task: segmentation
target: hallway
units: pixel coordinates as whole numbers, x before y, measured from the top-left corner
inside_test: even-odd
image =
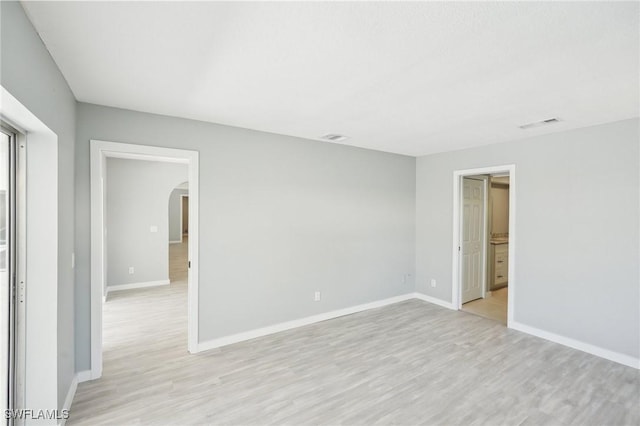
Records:
[[[188,240],[185,236],[182,243],[169,244],[170,285],[114,292],[110,293],[107,301],[103,306],[103,375],[101,379],[79,384],[77,393],[67,425],[80,424],[94,424],[95,415],[111,412],[114,408],[129,403],[133,395],[146,394],[146,390],[152,387],[171,387],[171,383],[160,384],[162,376],[159,372],[173,369],[183,358],[188,356],[187,345],[187,278]],[[100,403],[107,394],[109,403]]]
[[[104,368],[103,376],[108,378],[111,373],[119,370],[119,362],[126,362],[129,356],[145,351],[153,351],[172,346],[186,351],[187,343],[187,285],[188,239],[184,238],[182,243],[169,245],[169,253],[170,285],[115,292],[110,293],[107,301],[103,306],[103,346]]]

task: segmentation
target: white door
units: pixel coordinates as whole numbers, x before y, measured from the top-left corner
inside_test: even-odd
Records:
[[[461,264],[462,290],[461,301],[464,303],[483,297],[483,283],[484,217],[484,181],[468,178],[463,178],[463,197],[462,240],[461,248],[462,252]]]

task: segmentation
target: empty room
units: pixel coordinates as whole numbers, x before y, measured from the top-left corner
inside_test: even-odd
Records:
[[[640,425],[640,2],[358,2],[2,1],[0,7],[0,308],[3,420],[6,425],[370,425]]]

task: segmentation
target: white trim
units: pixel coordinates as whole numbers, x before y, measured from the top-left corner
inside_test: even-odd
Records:
[[[440,299],[430,296],[417,292],[415,293],[414,294],[414,298],[437,305],[438,305],[445,308],[453,310],[457,310],[452,303],[444,301]]]
[[[413,299],[420,300],[453,310],[458,310],[453,304],[421,293],[415,292],[341,309],[323,313],[231,335],[198,343],[197,352],[205,351],[300,327],[340,317]],[[640,359],[612,351],[562,336],[513,321],[508,326],[513,329],[541,338],[615,362],[640,370]],[[78,372],[78,378],[80,382],[89,380],[90,371]]]
[[[85,371],[80,371],[76,374],[78,381],[78,383],[82,383],[88,381],[89,381],[92,379],[91,374],[91,370],[83,370]]]
[[[103,177],[107,157],[183,163],[188,165],[189,199],[189,224],[191,237],[188,242],[189,259],[191,266],[188,271],[188,350],[192,353],[197,352],[198,340],[198,324],[199,246],[198,242],[199,208],[199,155],[197,151],[94,140],[90,141],[91,199],[91,379],[99,378],[102,373],[102,310],[104,286],[104,272],[106,268],[104,264],[104,220],[103,215],[104,201],[101,181]]]
[[[171,284],[169,279],[164,279],[166,280],[162,280],[143,282],[133,283],[107,286],[107,293],[126,290],[143,288],[150,287],[162,286]]]
[[[62,410],[70,411],[71,406],[73,402],[79,381],[77,373],[73,378],[68,390],[64,403],[62,407]],[[67,419],[60,419],[58,423],[59,426],[65,426]]]
[[[461,215],[461,192],[462,177],[472,175],[503,173],[508,173],[510,177],[509,194],[509,252],[508,281],[509,285],[508,300],[507,327],[512,328],[512,324],[514,320],[515,304],[514,305],[516,288],[515,273],[516,257],[515,253],[516,243],[516,168],[514,163],[509,165],[504,165],[453,171],[453,223],[452,256],[452,305],[457,309],[461,309],[460,262],[459,250],[460,242],[460,229],[459,222]]]
[[[634,357],[586,343],[533,327],[514,321],[509,325],[512,329],[544,339],[609,360],[621,364],[640,370],[640,358],[634,358]]]
[[[484,221],[483,226],[483,237],[482,250],[483,254],[482,259],[482,297],[483,299],[487,297],[487,288],[488,284],[487,275],[487,269],[489,242],[489,224],[488,220],[489,200],[489,180],[486,176],[482,178],[484,182],[483,206],[484,212],[483,217]]]
[[[177,240],[178,241],[171,240],[170,239],[169,244],[177,244],[182,242],[183,241]]]
[[[412,299],[417,299],[449,309],[459,311],[453,304],[421,293],[415,292],[355,306],[319,314],[231,335],[199,343],[197,348],[199,352],[217,348],[292,329],[343,316],[389,305]],[[509,324],[510,328],[581,351],[640,370],[640,359],[632,357],[542,330],[513,321]]]
[[[512,164],[509,168],[509,247],[508,251],[509,255],[508,260],[508,286],[509,284],[508,299],[507,326],[512,328],[511,324],[515,321],[515,307],[516,281],[515,277],[516,263],[516,221],[517,217],[516,212],[516,166]]]
[[[58,407],[58,303],[58,259],[60,254],[58,248],[58,136],[4,87],[0,85],[0,116],[14,127],[26,132],[26,143],[19,143],[19,154],[26,152],[26,160],[23,164],[24,155],[19,155],[20,166],[25,164],[24,195],[25,210],[22,223],[17,224],[19,233],[18,248],[18,296],[24,294],[26,308],[23,316],[19,316],[17,327],[25,332],[18,335],[17,350],[24,344],[24,352],[16,360],[17,385],[16,398],[17,408]],[[19,239],[25,232],[24,241]],[[64,258],[71,253],[63,253]]]
[[[215,339],[198,343],[198,352],[212,349],[268,335],[319,322],[351,314],[385,306],[415,298],[415,293],[410,293],[393,297],[350,307],[323,313],[277,324]]]

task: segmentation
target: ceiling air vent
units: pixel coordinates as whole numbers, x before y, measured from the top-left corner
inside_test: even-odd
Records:
[[[537,122],[527,124],[519,126],[522,129],[529,129],[548,125],[560,122],[561,121],[559,118],[553,117],[555,118],[551,118]]]
[[[320,139],[332,142],[340,142],[345,140],[349,137],[343,135],[337,134],[327,134],[321,137],[320,138]]]

